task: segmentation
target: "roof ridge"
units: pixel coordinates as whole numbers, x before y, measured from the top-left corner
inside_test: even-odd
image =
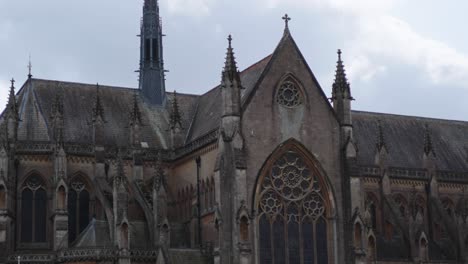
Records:
[[[468,120],[461,120],[449,119],[430,117],[411,115],[397,114],[391,113],[373,112],[369,111],[357,110],[352,110],[351,109],[352,113],[372,114],[379,115],[383,115],[396,117],[409,118],[415,118],[430,121],[437,121],[450,122],[454,122],[466,124],[468,125]]]
[[[70,84],[85,85],[94,86],[97,84],[86,83],[82,82],[66,81],[47,79],[36,78],[32,78],[33,81],[55,82],[57,82],[63,84]],[[139,88],[135,88],[119,86],[105,85],[99,84],[101,90],[101,88],[104,88],[119,89],[128,90],[136,90]],[[66,89],[66,87],[62,87],[65,89]]]

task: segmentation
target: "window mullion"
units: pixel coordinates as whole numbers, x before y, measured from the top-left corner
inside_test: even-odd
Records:
[[[317,248],[318,242],[317,238],[316,221],[315,219],[313,222],[312,220],[313,232],[313,239],[314,243],[313,247],[314,253],[314,263],[317,264],[318,262],[318,258],[317,253],[318,255]]]
[[[36,199],[36,191],[33,191],[32,202],[32,217],[31,221],[32,229],[31,228],[32,232],[31,238],[33,239],[30,241],[34,242],[36,241],[35,236],[35,224],[36,216],[35,218],[36,209],[35,211]]]

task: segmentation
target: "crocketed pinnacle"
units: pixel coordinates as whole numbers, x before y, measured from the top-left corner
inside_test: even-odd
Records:
[[[138,101],[138,96],[136,92],[135,92],[133,96],[132,109],[131,107],[130,118],[130,125],[141,125],[142,123],[142,116],[141,112],[139,108]]]
[[[223,72],[223,78],[227,78],[226,82],[228,80],[231,82],[236,81],[240,84],[240,76],[237,67],[237,63],[236,63],[234,54],[232,46],[232,37],[230,34],[228,37],[228,46],[226,56],[225,66]]]
[[[378,122],[378,133],[376,146],[378,151],[380,152],[384,147],[386,151],[388,150],[386,144],[383,130],[380,119]]]
[[[335,76],[335,78],[332,89],[332,99],[336,99],[340,98],[344,99],[348,99],[352,100],[353,99],[351,95],[350,86],[347,79],[345,71],[343,62],[341,58],[342,53],[340,49],[338,49],[338,58]]]
[[[164,170],[162,164],[162,156],[160,152],[158,151],[155,162],[155,172],[153,180],[153,188],[155,188],[155,190],[159,190],[161,186],[165,185],[165,177]]]
[[[427,124],[425,124],[424,139],[424,153],[427,155],[431,154],[435,156],[435,151],[434,151],[432,139],[431,134],[429,128]]]
[[[179,109],[177,95],[177,94],[175,90],[173,94],[172,107],[170,117],[170,128],[173,129],[178,128],[182,128],[181,118],[181,114]]]
[[[96,97],[95,104],[93,110],[93,120],[94,122],[98,120],[100,118],[103,122],[104,120],[104,109],[103,109],[100,97],[99,84],[97,84],[96,87]]]
[[[124,165],[122,155],[122,150],[119,149],[117,155],[117,170],[115,175],[114,176],[114,184],[120,185],[119,184],[124,180],[125,176]]]
[[[144,3],[144,8],[147,9],[155,9],[153,8],[157,7],[158,1],[156,0],[145,0]]]
[[[63,102],[62,98],[63,99],[60,89],[59,85],[57,88],[57,92],[55,93],[55,97],[52,106],[52,119],[63,118],[63,108],[64,110]]]
[[[14,119],[18,118],[18,107],[15,95],[15,89],[14,85],[15,81],[16,80],[12,79],[10,88],[8,101],[7,105],[8,115],[11,117],[16,118]]]

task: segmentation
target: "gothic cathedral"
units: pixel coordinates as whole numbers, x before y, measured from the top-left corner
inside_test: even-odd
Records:
[[[244,264],[435,263],[468,263],[468,122],[405,116],[352,110],[353,97],[339,49],[332,94],[328,98],[304,59],[289,30],[287,16],[283,35],[273,53],[242,71],[237,69],[232,37],[228,38],[225,64],[219,86],[201,95],[166,93],[163,55],[162,28],[157,0],[144,0],[141,28],[140,75],[138,89],[122,88],[33,78],[32,74],[16,93],[13,79],[7,105],[0,118],[0,262],[29,264],[52,263],[103,264],[181,264],[185,263]]]

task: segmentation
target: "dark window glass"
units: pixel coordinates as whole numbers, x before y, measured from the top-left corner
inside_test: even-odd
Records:
[[[317,263],[320,264],[324,264],[328,263],[327,240],[328,242],[327,235],[327,225],[325,220],[324,220],[323,217],[319,218],[316,224],[317,240]]]
[[[260,263],[265,264],[271,264],[272,262],[271,240],[270,237],[270,224],[265,214],[264,216],[261,216],[259,222],[260,244]]]
[[[24,242],[32,242],[32,230],[33,216],[32,211],[33,205],[33,192],[29,189],[24,189],[22,193],[21,214],[21,241]]]
[[[68,196],[68,212],[69,216],[68,223],[69,228],[67,229],[69,230],[68,234],[69,242],[71,242],[75,240],[77,233],[76,234],[77,224],[77,213],[76,209],[77,205],[77,194],[74,190],[70,190]]]
[[[80,233],[88,226],[89,222],[89,193],[85,190],[84,190],[80,192],[79,199],[79,231]]]
[[[145,39],[145,51],[144,55],[145,57],[145,61],[150,61],[151,56],[150,51],[151,46],[150,39]]]
[[[158,40],[154,38],[153,40],[152,38],[152,55],[153,61],[157,61],[159,60],[158,47],[159,46],[157,41]]]
[[[282,218],[283,217],[277,217],[273,225],[273,229],[274,237],[273,239],[274,243],[274,256],[275,264],[281,264],[285,263],[285,241],[284,226],[284,222]]]
[[[307,221],[303,222],[302,229],[303,241],[304,247],[303,245],[304,251],[304,264],[313,264],[314,262],[314,242],[313,225],[311,222]]]
[[[35,219],[34,217],[35,225],[35,242],[46,242],[46,233],[47,211],[47,198],[46,191],[43,189],[38,189],[35,193]]]
[[[375,205],[372,203],[370,206],[371,221],[372,227],[373,228],[375,229],[377,226],[376,209]]]
[[[300,244],[299,227],[298,223],[294,220],[291,220],[288,224],[288,240],[289,258],[289,262],[290,264],[295,263],[300,263]]]

